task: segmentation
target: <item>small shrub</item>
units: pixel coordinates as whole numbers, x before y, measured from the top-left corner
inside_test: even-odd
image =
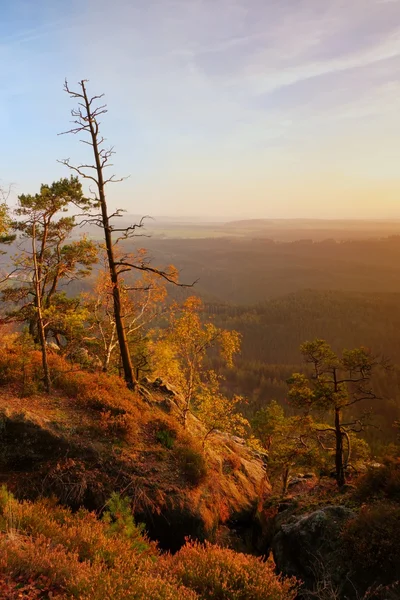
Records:
[[[175,441],[175,437],[174,432],[171,431],[167,429],[160,429],[156,434],[156,438],[164,447],[168,449],[172,449],[174,446]]]
[[[6,562],[2,570],[6,567],[6,573],[13,577],[22,577],[26,582],[36,580],[41,576],[48,577],[56,588],[65,589],[73,596],[77,597],[81,594],[90,591],[90,567],[88,562],[79,562],[77,555],[71,552],[61,545],[50,544],[48,538],[38,534],[34,539],[30,537],[25,537],[21,539],[17,536],[10,537],[0,536],[0,554]]]
[[[145,527],[143,523],[136,524],[132,512],[130,499],[127,497],[121,497],[118,493],[114,492],[107,503],[107,510],[103,516],[103,520],[108,526],[108,530],[114,534],[119,534],[130,540],[132,546],[136,552],[141,553],[149,550],[151,546],[144,532]]]
[[[180,445],[175,447],[175,456],[176,456],[179,468],[186,481],[192,485],[199,485],[205,478],[207,474],[207,466],[205,458],[201,451],[192,447]]]
[[[2,526],[0,533],[0,598],[35,600],[53,598],[61,600],[102,600],[106,598],[124,600],[196,600],[197,595],[174,580],[161,577],[154,566],[159,556],[155,544],[146,540],[134,523],[128,510],[128,501],[115,495],[109,502],[109,521],[99,521],[95,514],[82,510],[74,513],[50,501],[18,502],[3,489],[1,495],[0,514],[8,520],[11,513],[17,527],[11,532]]]
[[[208,543],[202,544],[190,541],[174,556],[169,555],[163,559],[163,566],[165,574],[176,579],[185,586],[192,589],[198,593],[201,599],[208,600],[291,600],[295,598],[297,593],[297,581],[293,578],[283,578],[275,575],[273,562],[240,553]]]
[[[181,426],[173,418],[166,416],[153,419],[148,422],[148,427],[155,440],[167,449],[171,449],[173,448],[178,437],[182,436]]]
[[[17,501],[3,488],[0,493],[0,516],[7,521],[0,526],[0,596],[12,600],[23,597],[29,600],[74,600],[102,600],[106,598],[126,600],[293,600],[295,593],[295,580],[277,577],[273,571],[273,563],[208,544],[188,543],[174,556],[161,556],[154,543],[148,541],[142,532],[142,528],[134,523],[130,509],[130,501],[115,494],[109,500],[105,518],[101,522],[94,514],[82,509],[74,513],[50,500],[42,500],[34,503]],[[11,519],[15,526],[12,530],[4,525]]]

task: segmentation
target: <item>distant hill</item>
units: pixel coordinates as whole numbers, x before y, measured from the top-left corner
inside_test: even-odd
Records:
[[[334,220],[312,219],[249,219],[247,220],[238,220],[227,222],[224,226],[225,231],[238,235],[262,235],[278,241],[293,241],[306,238],[315,241],[321,241],[327,238],[332,238],[338,241],[354,239],[377,238],[400,234],[400,220]]]
[[[379,238],[400,234],[400,220],[383,220],[379,221],[361,220],[329,220],[307,219],[253,219],[226,221],[216,218],[199,218],[179,217],[152,216],[144,218],[142,232],[152,236],[168,239],[231,238],[251,238],[266,237],[278,241],[292,242],[301,239],[309,239],[315,241],[321,241],[327,239],[334,239],[338,241],[347,240]],[[118,220],[118,227],[126,227],[135,223],[140,223],[142,215],[123,213]],[[85,226],[78,233],[86,232],[95,237],[101,236],[101,230],[94,226]]]

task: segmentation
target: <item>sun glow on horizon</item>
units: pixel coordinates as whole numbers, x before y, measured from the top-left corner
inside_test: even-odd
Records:
[[[131,174],[130,180],[109,190],[111,201],[131,212],[158,215],[294,218],[400,218],[400,176],[398,166],[400,143],[400,118],[397,106],[400,89],[400,4],[398,0],[355,0],[351,3],[305,0],[299,3],[250,0],[170,0],[141,2],[124,0],[79,3],[73,0],[67,11],[62,4],[41,0],[32,4],[18,0],[12,3],[1,2],[2,63],[5,69],[0,95],[0,124],[4,143],[0,149],[1,181],[15,183],[15,193],[33,191],[44,181],[52,181],[66,173],[55,159],[85,155],[77,140],[55,135],[67,127],[71,104],[61,90],[65,75],[72,82],[87,76],[93,94],[105,92],[109,110],[103,124],[106,137],[116,147],[115,170],[122,175]]]

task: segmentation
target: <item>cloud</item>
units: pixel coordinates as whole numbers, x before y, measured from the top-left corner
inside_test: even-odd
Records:
[[[329,60],[309,62],[281,70],[273,67],[268,67],[264,68],[260,67],[244,78],[247,83],[252,85],[253,89],[260,91],[269,92],[273,91],[281,87],[295,84],[304,80],[363,67],[400,56],[400,27],[390,38],[379,43],[373,47],[349,53],[347,56]]]
[[[9,134],[15,142],[16,153],[37,145],[39,121],[53,136],[67,124],[70,104],[61,91],[64,75],[72,82],[89,77],[91,91],[105,92],[110,111],[104,121],[105,133],[117,147],[118,171],[132,173],[139,182],[157,172],[151,188],[153,196],[164,195],[170,172],[175,180],[173,195],[179,196],[179,180],[184,177],[189,191],[191,178],[198,182],[204,178],[206,189],[228,189],[229,171],[236,184],[249,178],[260,186],[265,185],[267,169],[270,182],[286,173],[288,163],[309,174],[320,168],[324,160],[334,162],[341,144],[348,146],[351,135],[370,148],[386,131],[387,147],[393,149],[396,98],[400,83],[400,17],[399,2],[378,0],[151,0],[101,0],[71,1],[67,10],[53,0],[17,1],[13,5],[26,8],[11,11],[5,23],[0,52],[6,75],[0,85],[1,123],[9,126]],[[59,146],[43,136],[40,155],[60,156]],[[79,151],[71,140],[63,139],[61,155]],[[370,172],[373,159],[360,153],[360,162]],[[20,139],[13,131],[17,119],[21,130]]]

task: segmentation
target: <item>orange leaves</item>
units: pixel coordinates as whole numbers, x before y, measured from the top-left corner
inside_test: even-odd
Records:
[[[27,600],[45,600],[49,599],[54,600],[61,600],[65,595],[60,595],[52,584],[49,578],[44,576],[40,576],[37,578],[30,578],[25,582],[23,577],[18,577],[14,579],[8,576],[0,579],[0,598],[7,600],[18,600],[22,599]]]
[[[203,304],[202,300],[198,297],[194,296],[190,296],[192,297],[187,298],[183,304],[183,311],[188,312],[186,313],[200,311],[203,309]]]

